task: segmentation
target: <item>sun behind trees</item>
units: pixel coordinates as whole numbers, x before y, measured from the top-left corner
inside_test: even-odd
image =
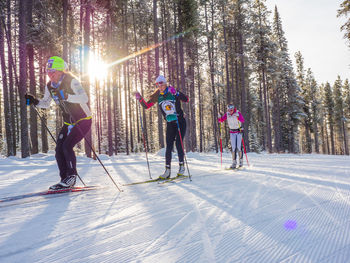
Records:
[[[142,1],[94,1],[86,0],[40,1],[9,0],[0,2],[1,19],[0,24],[1,95],[0,112],[0,154],[13,157],[19,151],[23,157],[55,149],[55,144],[48,136],[45,125],[57,136],[63,123],[61,113],[55,109],[41,112],[44,118],[40,120],[33,110],[26,106],[23,97],[27,91],[38,97],[43,96],[47,80],[45,70],[47,59],[52,56],[60,56],[66,61],[70,71],[80,80],[88,96],[93,118],[92,128],[86,137],[96,151],[107,155],[144,151],[143,136],[141,129],[142,120],[146,148],[152,153],[165,146],[164,131],[166,126],[156,106],[147,111],[138,108],[133,95],[136,90],[148,98],[156,89],[154,79],[159,75],[165,75],[169,84],[188,95],[189,103],[184,104],[183,108],[188,124],[184,144],[185,151],[218,151],[220,134],[217,119],[218,112],[224,112],[229,102],[237,106],[245,117],[244,128],[244,144],[247,150],[255,152],[349,154],[350,89],[348,80],[340,77],[333,83],[318,83],[312,72],[304,63],[302,53],[289,54],[287,41],[278,9],[268,10],[263,0],[206,1],[188,0]],[[85,143],[79,143],[78,150],[92,157],[90,149]],[[229,145],[229,129],[223,126],[223,145]],[[348,1],[344,1],[338,15],[349,13]],[[297,61],[293,67],[293,58]]]

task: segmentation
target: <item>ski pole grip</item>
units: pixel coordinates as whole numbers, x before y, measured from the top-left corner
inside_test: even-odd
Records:
[[[60,95],[62,100],[66,99],[65,98],[63,90],[60,90]]]

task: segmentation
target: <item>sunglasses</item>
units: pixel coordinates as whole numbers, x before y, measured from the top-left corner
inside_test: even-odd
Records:
[[[52,73],[56,72],[56,69],[46,69],[46,73]]]
[[[161,85],[165,82],[160,81],[162,82],[156,82],[156,85]]]

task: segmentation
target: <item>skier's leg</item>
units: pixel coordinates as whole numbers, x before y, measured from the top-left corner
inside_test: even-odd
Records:
[[[176,146],[178,154],[179,162],[179,163],[183,163],[184,161],[184,151],[182,147],[180,136],[177,130],[176,137]],[[184,119],[180,121],[179,120],[179,124],[182,141],[184,141],[184,137],[186,133],[186,122]]]
[[[179,162],[179,170],[177,174],[178,176],[183,175],[185,171],[184,160],[184,150],[182,146],[180,137],[179,132],[177,132],[176,139],[176,146],[178,154]],[[184,119],[182,119],[179,123],[181,137],[183,141],[186,133],[186,120]]]
[[[61,130],[58,136],[55,151],[56,152],[55,156],[60,173],[61,180],[62,180],[67,176],[67,172],[68,168],[66,164],[65,156],[64,155],[63,146],[64,142],[67,137],[67,133],[68,129],[67,125],[64,125]]]
[[[236,144],[237,146],[236,142],[237,136],[236,138],[236,133],[230,133],[230,137],[232,150],[232,160],[233,160],[231,168],[234,169],[236,168]]]
[[[73,127],[65,140],[63,144],[63,151],[66,162],[67,170],[67,176],[72,175],[77,175],[76,164],[76,157],[73,148],[77,143],[81,141],[90,129],[91,128],[92,120],[83,120],[77,124]]]
[[[165,179],[170,177],[171,171],[171,165],[172,153],[175,137],[176,135],[177,127],[176,123],[171,122],[167,122],[166,135],[166,145],[165,162],[166,160],[165,172],[161,175],[158,177],[161,179]]]
[[[167,123],[166,136],[166,166],[170,168],[171,163],[172,153],[173,148],[176,135],[177,131],[177,124],[173,122],[169,122]]]
[[[239,160],[239,166],[242,167],[243,165],[243,158],[242,143],[242,135],[241,133],[237,133],[237,148]]]

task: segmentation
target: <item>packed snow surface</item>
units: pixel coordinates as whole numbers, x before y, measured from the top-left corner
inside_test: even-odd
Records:
[[[100,155],[102,162],[124,192],[119,192],[97,161],[83,157],[78,157],[78,172],[87,185],[100,185],[101,189],[84,192],[34,197],[8,202],[0,202],[0,263],[95,262],[209,262],[350,262],[350,156],[271,154],[248,154],[250,166],[238,171],[225,170],[231,163],[231,155],[224,152],[222,168],[219,153],[188,153],[187,160],[192,179],[163,184],[153,183],[128,186],[122,185],[149,179],[145,154],[109,156]],[[0,199],[13,196],[46,190],[49,186],[58,182],[59,178],[54,153],[34,155],[27,159],[16,158],[0,158]],[[152,177],[156,179],[164,170],[164,154],[149,154]],[[172,176],[176,175],[178,167],[177,158],[173,157]]]

